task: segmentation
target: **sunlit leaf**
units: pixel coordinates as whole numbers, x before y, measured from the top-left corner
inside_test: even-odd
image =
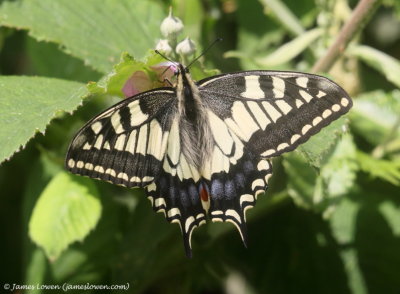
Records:
[[[33,211],[29,226],[29,234],[33,241],[43,248],[49,258],[55,259],[73,242],[83,240],[96,225],[100,217],[101,211],[101,205],[96,187],[91,180],[83,177],[75,176],[65,172],[60,172],[50,182],[40,196]]]
[[[354,183],[356,176],[355,172],[359,169],[358,168],[356,157],[356,148],[351,135],[345,134],[341,139],[326,163],[322,166],[321,173],[322,176],[327,185],[327,193],[332,197],[342,196],[347,194]]]
[[[64,112],[73,112],[81,103],[81,99],[87,95],[87,90],[83,84],[75,82],[50,78],[14,76],[2,76],[0,79],[0,123],[2,127],[0,129],[0,162],[8,158],[22,147],[38,132],[44,133],[47,126],[52,119]]]
[[[361,151],[357,151],[357,159],[361,170],[369,174],[373,177],[382,179],[391,183],[395,185],[400,186],[400,160],[395,161],[395,160],[391,161],[387,160],[373,158],[373,157]]]
[[[160,34],[159,29],[160,24],[166,13],[162,11],[161,6],[154,1],[131,0],[107,1],[87,0],[83,1],[77,0],[41,0],[25,1],[19,0],[17,1],[3,1],[0,7],[0,23],[4,26],[21,29],[27,29],[32,37],[40,41],[47,41],[59,44],[64,51],[83,60],[94,68],[104,73],[110,71],[113,64],[117,62],[121,53],[126,51],[138,58],[144,57],[147,51],[155,46],[156,41]]]
[[[297,150],[300,153],[305,157],[310,164],[318,168],[320,167],[325,158],[335,145],[340,137],[340,136],[346,129],[346,120],[345,116],[340,118],[321,130],[319,133],[310,138],[310,140],[303,144],[298,147]]]

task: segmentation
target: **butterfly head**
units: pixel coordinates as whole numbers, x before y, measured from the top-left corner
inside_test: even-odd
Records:
[[[182,65],[183,64],[178,63],[178,67],[175,73],[177,75],[184,73],[189,73],[189,68]]]

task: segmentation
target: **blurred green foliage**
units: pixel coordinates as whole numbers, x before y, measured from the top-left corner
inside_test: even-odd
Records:
[[[196,230],[193,236],[194,259],[186,259],[178,226],[168,224],[162,215],[155,215],[140,189],[129,190],[109,184],[70,175],[63,171],[63,162],[68,145],[75,132],[91,117],[122,98],[121,87],[136,69],[150,71],[150,66],[162,60],[150,53],[160,37],[159,26],[170,6],[185,25],[185,34],[196,42],[199,52],[219,36],[225,40],[211,50],[200,63],[193,66],[192,73],[198,79],[219,71],[270,69],[308,71],[329,47],[357,2],[344,0],[205,0],[139,1],[17,0],[0,2],[0,233],[1,284],[38,285],[87,284],[128,285],[130,293],[400,293],[400,4],[395,0],[384,1],[365,28],[353,40],[327,74],[346,89],[354,99],[354,106],[347,117],[336,122],[296,151],[274,160],[274,174],[266,195],[259,197],[257,206],[248,212],[249,248],[244,248],[232,224],[209,224]],[[25,293],[41,293],[47,291],[35,289]]]

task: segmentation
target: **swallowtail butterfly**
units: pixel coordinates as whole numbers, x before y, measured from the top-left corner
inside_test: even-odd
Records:
[[[166,219],[179,224],[183,235],[186,254],[191,257],[191,237],[193,230],[208,220],[214,221],[233,222],[246,245],[246,210],[254,206],[258,195],[265,192],[272,170],[270,158],[292,150],[333,121],[349,111],[353,102],[342,88],[327,78],[311,74],[279,71],[247,71],[217,75],[194,83],[186,67],[178,65],[175,87],[163,87],[138,94],[122,101],[90,120],[75,136],[69,148],[66,160],[66,168],[73,173],[107,181],[128,187],[145,187],[154,210],[164,212]]]

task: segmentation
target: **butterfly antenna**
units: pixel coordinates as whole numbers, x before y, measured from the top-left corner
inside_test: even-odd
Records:
[[[218,38],[214,40],[204,51],[191,62],[186,66],[186,70],[187,69],[195,62],[200,58],[206,54],[216,43],[221,41],[224,39],[220,38]]]
[[[174,64],[175,64],[176,66],[177,62],[172,60],[165,55],[160,52],[161,51],[155,50],[155,53],[159,55],[168,61],[169,61]]]

